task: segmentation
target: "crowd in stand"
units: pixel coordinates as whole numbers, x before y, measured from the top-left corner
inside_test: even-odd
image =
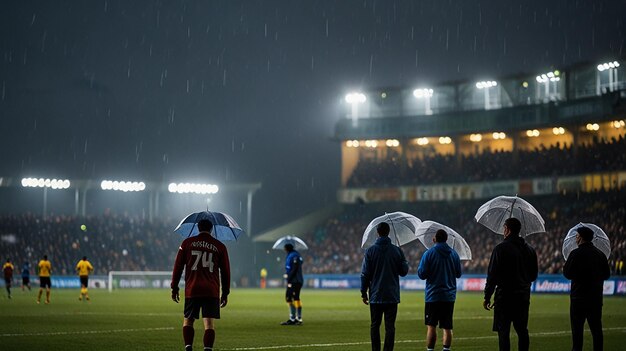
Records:
[[[503,236],[494,233],[474,221],[474,214],[482,202],[478,201],[465,201],[463,202],[434,202],[409,204],[401,208],[386,208],[382,205],[368,205],[367,209],[360,205],[355,205],[340,216],[329,220],[304,237],[310,248],[305,254],[305,272],[313,274],[328,273],[360,273],[363,252],[360,248],[362,235],[370,220],[385,212],[401,211],[411,213],[423,220],[432,220],[445,224],[459,232],[467,241],[472,251],[472,260],[463,261],[464,273],[486,273],[491,253],[495,245],[503,240]],[[547,233],[529,235],[526,240],[537,250],[540,272],[548,274],[560,274],[565,261],[562,254],[563,241],[569,229],[581,222],[598,224],[610,238],[612,249],[610,261],[614,274],[623,274],[623,261],[626,256],[626,191],[615,192],[585,193],[569,195],[553,195],[527,198],[540,212],[544,218]],[[411,271],[415,275],[421,255],[425,249],[417,240],[403,246]]]
[[[75,274],[74,266],[85,254],[95,267],[95,274],[105,275],[112,270],[145,271],[170,271],[176,250],[182,239],[171,231],[176,224],[169,220],[148,221],[139,217],[107,214],[84,218],[73,216],[49,216],[46,220],[31,214],[0,216],[0,258],[10,258],[18,268],[28,261],[33,268],[45,253],[53,264],[54,274],[65,275]],[[413,214],[422,220],[432,220],[445,224],[459,232],[467,241],[472,251],[472,260],[463,262],[464,273],[486,273],[492,248],[504,238],[473,221],[475,212],[484,201],[470,201],[351,205],[339,216],[328,220],[313,231],[302,236],[309,246],[309,250],[302,253],[305,259],[304,271],[309,274],[328,273],[360,273],[363,252],[360,246],[363,232],[370,221],[385,212],[401,211]],[[560,274],[564,261],[561,250],[564,238],[570,228],[581,222],[596,224],[603,228],[611,240],[612,250],[610,261],[614,274],[624,274],[623,260],[626,256],[626,190],[608,192],[526,197],[544,217],[547,233],[530,235],[527,239],[538,251],[540,273]],[[416,272],[417,266],[425,248],[417,240],[403,246],[412,273]]]
[[[399,156],[393,153],[383,160],[361,159],[347,182],[349,187],[376,186],[386,186],[418,184],[449,183],[498,179],[512,179],[528,177],[581,174],[601,171],[624,170],[626,166],[626,139],[621,135],[617,138],[595,140],[591,143],[581,145],[575,150],[570,146],[563,147],[557,143],[547,147],[543,146],[530,150],[520,150],[516,153],[508,151],[487,151],[477,155],[461,156],[458,161],[455,156],[436,154],[410,160],[403,169]]]
[[[30,263],[31,274],[35,274],[35,267],[44,254],[51,260],[54,275],[74,275],[76,263],[86,255],[95,268],[94,274],[106,275],[111,270],[141,271],[146,270],[170,270],[178,246],[181,240],[176,234],[172,233],[173,226],[170,221],[162,220],[150,221],[136,217],[124,215],[103,215],[84,218],[73,216],[50,216],[46,219],[31,214],[0,216],[0,253],[3,260],[11,259],[19,273],[24,262]]]

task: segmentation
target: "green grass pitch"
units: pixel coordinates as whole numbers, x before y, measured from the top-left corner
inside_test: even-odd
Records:
[[[24,292],[15,289],[12,301],[3,295],[0,299],[0,350],[152,350],[183,350],[181,328],[183,303],[175,304],[170,299],[169,290],[119,290],[112,293],[91,289],[92,302],[78,302],[78,290],[53,290],[51,305],[35,304],[36,291]],[[283,290],[233,289],[228,306],[222,310],[222,319],[216,322],[216,350],[279,350],[293,348],[300,350],[369,350],[369,308],[362,304],[357,290],[316,290],[304,289],[302,294],[304,326],[279,326],[280,322],[287,319],[288,309],[283,300]],[[531,350],[565,350],[570,348],[569,315],[569,303],[567,295],[532,295],[530,316]],[[491,331],[492,313],[482,310],[481,295],[477,293],[460,293],[456,302],[453,350],[497,350],[497,336]],[[403,291],[396,326],[396,350],[423,350],[425,333],[423,322],[423,292]],[[623,350],[626,342],[626,297],[607,297],[604,304],[604,324],[605,350]],[[196,322],[195,350],[201,350],[202,340],[201,323]],[[591,350],[591,333],[585,332],[585,348]],[[512,336],[513,350],[516,350],[516,337]],[[438,340],[437,349],[442,345]]]

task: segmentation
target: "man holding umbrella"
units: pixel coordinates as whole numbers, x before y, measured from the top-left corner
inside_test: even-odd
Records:
[[[460,278],[462,273],[459,255],[446,242],[449,236],[444,229],[438,229],[433,239],[435,245],[426,251],[422,257],[418,269],[418,277],[426,280],[425,299],[425,323],[427,327],[427,351],[433,351],[436,343],[437,335],[436,328],[438,323],[443,330],[443,351],[449,351],[451,346],[452,338],[454,304],[456,299],[456,278]]]
[[[487,310],[495,308],[494,312],[493,331],[498,332],[500,351],[510,351],[510,327],[512,322],[518,337],[518,351],[529,351],[528,317],[530,298],[530,290],[532,282],[536,280],[538,273],[538,265],[536,251],[519,236],[521,228],[521,222],[516,218],[510,217],[504,221],[504,241],[496,246],[492,252],[484,294],[483,308]],[[491,298],[495,291],[494,304],[491,303]]]
[[[394,347],[395,331],[395,322],[397,314],[397,306],[400,301],[400,294],[399,277],[408,274],[408,263],[401,249],[393,245],[389,237],[390,227],[388,223],[382,222],[376,226],[378,238],[373,245],[365,251],[362,267],[361,280],[361,294],[363,303],[370,306],[371,323],[370,332],[372,351],[379,351],[381,346],[380,333],[379,329],[384,315],[385,329],[384,351],[392,351]]]
[[[290,310],[290,316],[288,320],[280,324],[283,325],[302,325],[302,306],[300,298],[300,293],[304,280],[303,281],[302,266],[303,260],[299,252],[294,249],[294,244],[288,241],[284,246],[284,249],[287,254],[285,265],[286,272],[284,276],[287,282],[286,295],[286,302],[288,303]]]
[[[593,339],[593,351],[603,350],[602,314],[603,294],[603,282],[610,277],[610,270],[606,255],[593,245],[594,231],[587,227],[581,226],[577,228],[576,242],[579,247],[572,251],[566,261],[563,271],[564,276],[572,281],[570,297],[570,318],[573,344],[572,351],[582,351],[583,341],[583,331],[585,320],[587,320]]]
[[[185,275],[185,299],[183,329],[183,338],[186,351],[192,350],[194,335],[193,323],[199,316],[201,308],[204,325],[204,351],[213,350],[215,335],[214,319],[220,319],[220,307],[226,307],[230,290],[230,270],[228,253],[225,245],[210,235],[214,224],[208,219],[202,219],[197,222],[199,234],[185,239],[178,250],[173,271],[171,285],[172,293],[171,297],[174,302],[179,303],[179,289],[178,285],[184,269]]]

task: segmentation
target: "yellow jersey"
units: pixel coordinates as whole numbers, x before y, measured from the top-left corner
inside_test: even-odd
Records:
[[[50,261],[42,259],[38,264],[39,274],[40,277],[50,277],[51,269],[51,265]]]
[[[86,260],[80,260],[76,266],[76,270],[78,271],[79,276],[88,276],[89,273],[94,269],[90,262]]]

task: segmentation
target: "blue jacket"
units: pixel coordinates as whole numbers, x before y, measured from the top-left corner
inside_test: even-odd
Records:
[[[287,283],[296,284],[303,284],[303,279],[302,266],[303,260],[298,251],[294,250],[289,252],[286,258],[285,264],[285,268],[287,277]]]
[[[421,279],[426,280],[425,297],[425,302],[448,302],[455,301],[456,297],[456,278],[461,277],[461,270],[460,259],[457,253],[446,243],[436,243],[433,247],[427,250],[422,257],[418,269],[418,275]]]
[[[369,302],[374,304],[381,303],[399,303],[400,299],[399,276],[405,276],[408,272],[408,264],[402,251],[399,247],[393,245],[388,237],[381,237],[376,240],[373,246],[367,249],[365,253],[362,265],[361,282],[361,293],[363,297],[367,297],[367,293],[369,289]]]

